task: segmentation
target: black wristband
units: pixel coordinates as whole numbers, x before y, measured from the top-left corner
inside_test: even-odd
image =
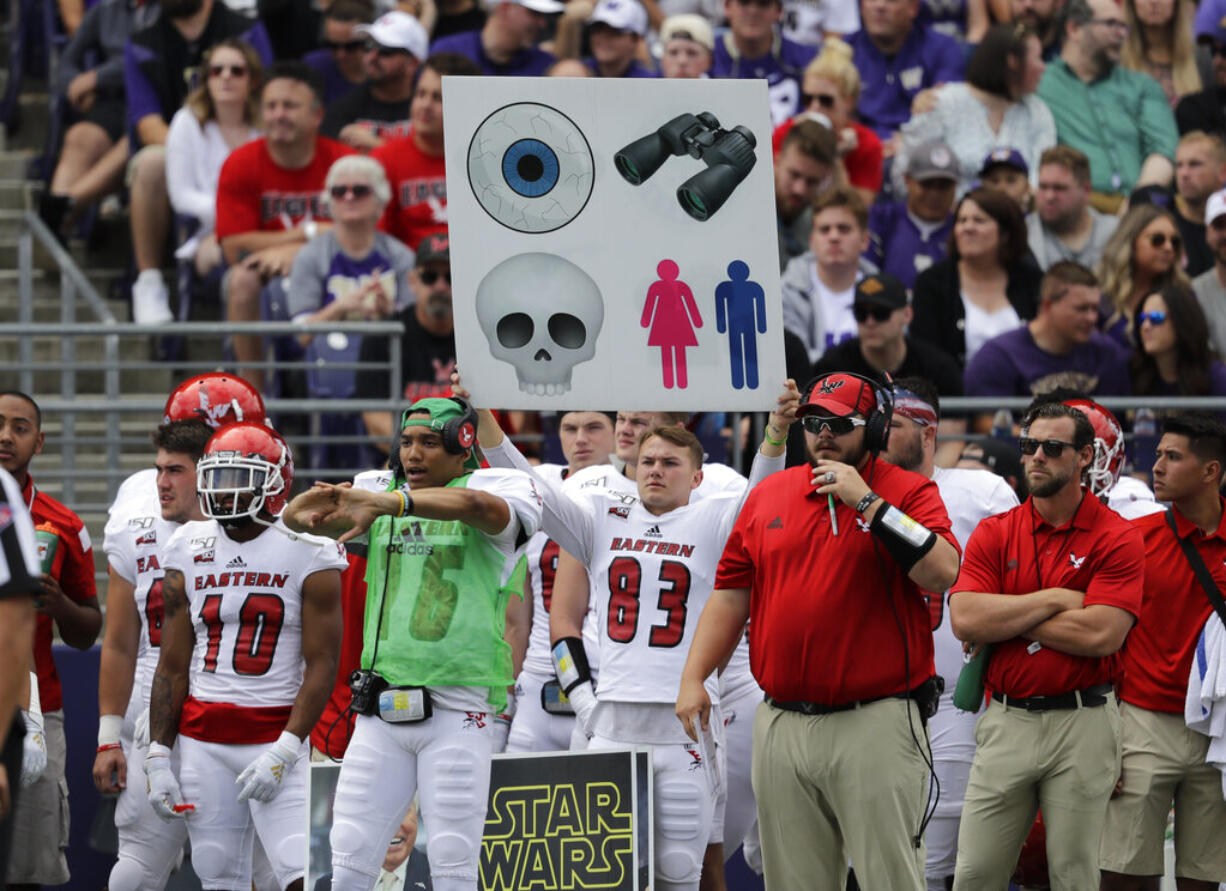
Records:
[[[875,502],[881,498],[878,494],[870,490],[858,501],[855,507],[856,512],[862,514]]]
[[[563,693],[569,694],[574,688],[591,679],[590,667],[586,655],[582,638],[573,636],[560,639],[554,642],[551,653],[554,669]]]
[[[895,560],[902,570],[906,573],[936,545],[937,535],[889,503],[884,501],[870,523],[870,530]]]

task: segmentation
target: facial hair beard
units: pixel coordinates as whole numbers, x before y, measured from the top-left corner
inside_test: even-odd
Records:
[[[1071,470],[1066,472],[1054,474],[1045,481],[1037,485],[1030,483],[1031,496],[1044,498],[1051,497],[1057,493],[1068,483],[1072,475]],[[1029,477],[1026,481],[1030,482]]]
[[[163,0],[162,9],[170,19],[184,19],[193,16],[203,8],[204,0]]]

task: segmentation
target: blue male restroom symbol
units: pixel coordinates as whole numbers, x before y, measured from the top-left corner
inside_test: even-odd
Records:
[[[729,279],[716,286],[715,295],[717,331],[729,335],[732,386],[736,389],[757,389],[759,384],[756,335],[766,333],[767,323],[764,291],[758,283],[749,280],[749,267],[744,261],[734,260],[726,267]]]

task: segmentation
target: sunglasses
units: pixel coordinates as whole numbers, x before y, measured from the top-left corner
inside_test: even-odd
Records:
[[[218,65],[210,65],[208,71],[210,77],[219,77],[227,73],[236,78],[241,78],[246,76],[248,72],[247,67],[242,65]]]
[[[1041,446],[1046,457],[1055,458],[1061,456],[1065,448],[1075,448],[1074,443],[1052,439],[1040,441],[1036,439],[1025,437],[1018,440],[1019,449],[1023,455],[1030,456],[1035,454]]]
[[[445,281],[447,285],[451,285],[451,275],[449,271],[445,272],[440,272],[433,269],[426,269],[418,271],[418,276],[423,283],[428,286],[432,286],[441,278]]]
[[[1226,45],[1215,41],[1211,45],[1210,50],[1211,56],[1215,57],[1226,56]]]
[[[382,58],[386,58],[402,54],[409,55],[408,51],[401,48],[384,46],[369,40],[365,45],[365,52],[369,53],[373,52]]]
[[[881,323],[887,321],[892,315],[895,309],[875,304],[854,304],[852,309],[853,315],[857,323],[865,323],[870,316],[874,321]]]
[[[841,436],[851,433],[856,427],[865,426],[866,422],[863,418],[849,417],[837,417],[814,415],[802,417],[801,422],[803,429],[816,435],[821,433],[823,429],[828,429],[835,436]]]
[[[804,94],[803,98],[806,106],[810,106],[816,104],[825,109],[833,109],[837,100],[835,96],[831,94],[818,93],[816,94]]]
[[[326,49],[335,52],[356,52],[365,51],[367,45],[367,41],[359,39],[350,41],[339,42],[335,41],[325,41],[323,45]]]
[[[1138,320],[1140,324],[1148,323],[1154,326],[1163,325],[1167,320],[1167,313],[1164,311],[1152,311],[1150,312],[1143,312],[1138,315]]]
[[[338,200],[342,200],[351,194],[355,200],[365,198],[372,194],[373,190],[371,186],[367,184],[354,184],[350,185],[335,185],[330,188],[329,192],[332,198]]]
[[[1173,251],[1177,252],[1181,249],[1182,241],[1178,234],[1168,235],[1162,232],[1156,232],[1151,235],[1149,239],[1151,246],[1156,249],[1160,249],[1167,243],[1168,237]]]

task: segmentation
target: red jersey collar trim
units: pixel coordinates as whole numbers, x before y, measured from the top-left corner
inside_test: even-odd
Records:
[[[26,506],[27,510],[31,510],[37,491],[34,485],[32,474],[27,472],[26,486],[22,489],[22,496]]]
[[[1171,509],[1174,514],[1178,538],[1187,538],[1199,532],[1199,528],[1189,520],[1184,517],[1178,510],[1173,507]],[[1223,509],[1223,513],[1216,530],[1210,534],[1201,536],[1201,541],[1216,538],[1226,541],[1226,498],[1218,497]]]
[[[1035,530],[1045,527],[1054,531],[1070,528],[1075,528],[1083,530],[1092,530],[1095,526],[1089,514],[1093,510],[1087,511],[1087,503],[1096,500],[1096,497],[1083,487],[1082,492],[1082,498],[1074,514],[1068,523],[1060,527],[1054,527],[1039,514],[1033,503],[1033,496],[1028,497],[1026,502],[1030,510]]]

